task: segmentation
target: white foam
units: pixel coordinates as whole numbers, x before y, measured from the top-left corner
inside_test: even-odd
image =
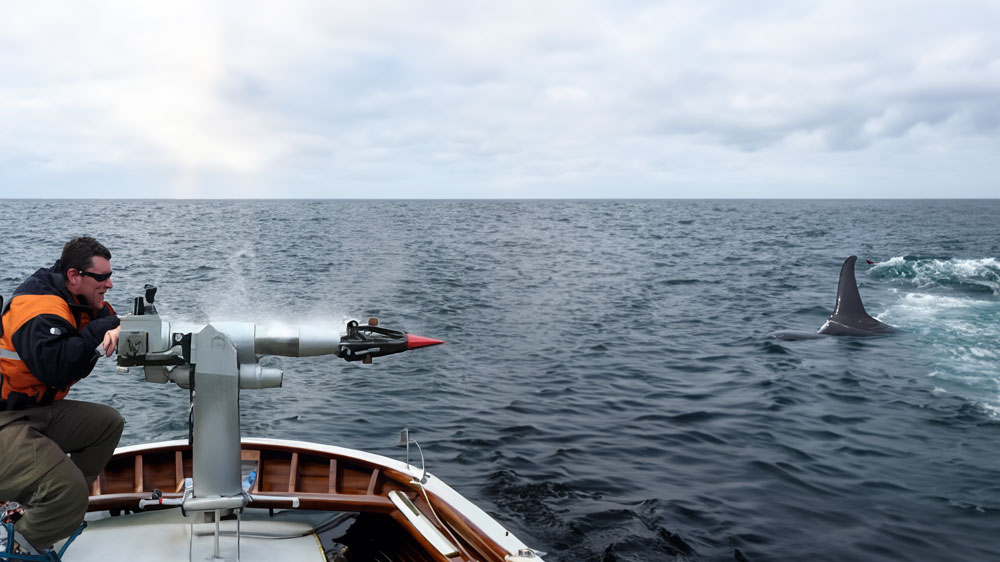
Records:
[[[878,319],[915,335],[921,354],[929,360],[930,373],[926,375],[935,381],[932,392],[934,396],[956,395],[977,403],[991,416],[1000,418],[1000,348],[996,343],[1000,338],[1000,301],[952,294],[927,293],[920,290],[909,292],[898,290],[893,291],[897,298]],[[975,268],[996,266],[996,259],[966,260],[953,266],[971,271]]]
[[[1000,418],[1000,405],[994,404],[983,403],[982,406],[987,413],[989,415],[994,418]]]
[[[902,279],[907,281],[917,288],[926,289],[958,284],[972,284],[989,288],[994,295],[1000,295],[1000,260],[994,257],[975,259],[944,259],[908,260],[903,257],[894,257],[872,266],[870,272],[878,277]]]
[[[978,358],[991,359],[1000,357],[996,350],[993,350],[976,347],[968,348],[967,350],[973,355]]]

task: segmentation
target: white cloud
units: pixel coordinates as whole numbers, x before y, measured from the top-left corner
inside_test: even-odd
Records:
[[[141,178],[161,194],[235,196],[690,196],[694,184],[702,196],[787,196],[804,183],[819,191],[801,195],[840,196],[845,185],[866,184],[862,194],[897,196],[902,185],[925,189],[914,196],[995,195],[985,178],[996,177],[999,126],[995,103],[1000,91],[1000,15],[993,2],[895,1],[871,3],[853,0],[834,3],[652,2],[289,2],[77,2],[62,11],[27,1],[3,5],[0,31],[0,196],[20,196],[25,185],[52,186],[53,194],[66,195],[80,176],[122,186]],[[929,169],[966,169],[966,191],[938,184]]]

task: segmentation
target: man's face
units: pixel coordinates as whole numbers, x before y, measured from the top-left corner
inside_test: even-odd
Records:
[[[113,285],[110,275],[102,281],[95,280],[91,275],[104,275],[112,272],[109,260],[95,255],[92,259],[92,265],[83,272],[71,268],[67,273],[67,289],[75,296],[83,297],[93,310],[99,310],[105,306],[104,295]]]

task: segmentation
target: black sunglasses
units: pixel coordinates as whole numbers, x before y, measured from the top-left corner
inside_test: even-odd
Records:
[[[103,282],[110,278],[113,272],[106,273],[102,274],[93,273],[93,272],[77,270],[81,274],[92,278],[98,282]]]

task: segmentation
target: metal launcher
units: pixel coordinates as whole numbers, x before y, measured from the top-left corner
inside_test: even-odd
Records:
[[[258,365],[259,357],[267,355],[297,357],[335,355],[349,361],[371,362],[372,358],[438,344],[444,342],[381,327],[372,318],[366,326],[349,321],[346,335],[340,336],[314,326],[278,327],[239,322],[215,322],[202,325],[172,324],[158,314],[154,305],[156,287],[147,284],[145,297],[136,298],[132,314],[122,318],[118,354],[118,369],[126,373],[132,367],[143,367],[146,381],[161,383],[172,382],[191,391],[190,435],[193,459],[193,477],[181,500],[161,499],[159,504],[176,503],[187,512],[200,513],[205,521],[217,521],[223,515],[240,511],[253,499],[242,487],[241,474],[239,407],[239,390],[281,387],[283,375],[281,370]],[[289,496],[288,501],[294,506],[297,499]]]

